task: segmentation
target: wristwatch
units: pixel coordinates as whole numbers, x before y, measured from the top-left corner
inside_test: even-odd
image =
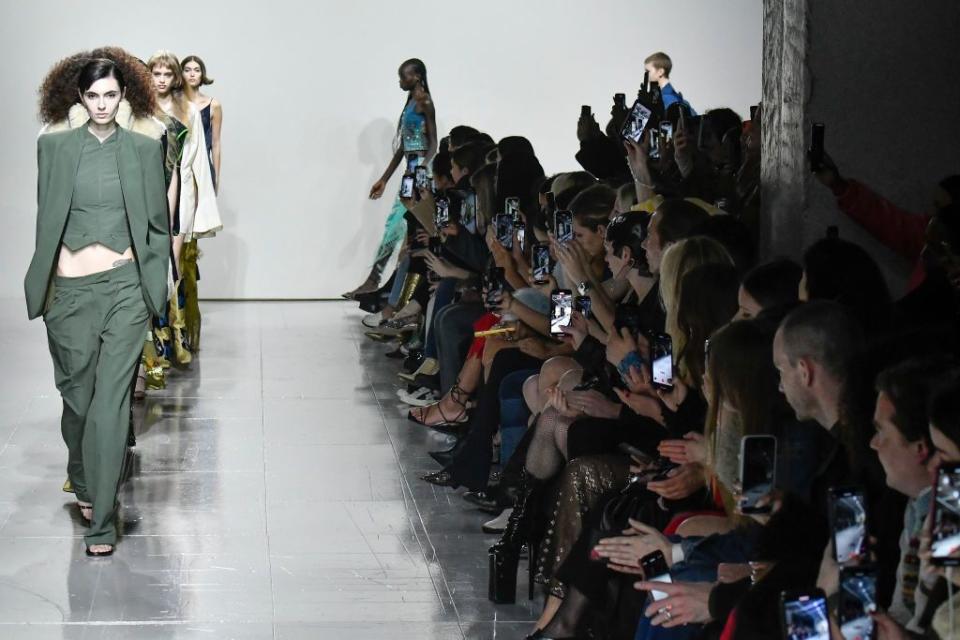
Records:
[[[580,296],[586,296],[591,287],[589,281],[581,281],[577,286],[577,290]]]

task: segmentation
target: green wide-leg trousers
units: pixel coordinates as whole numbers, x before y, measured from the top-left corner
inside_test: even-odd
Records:
[[[62,435],[68,450],[67,472],[78,500],[94,504],[91,526],[85,539],[87,546],[116,543],[117,494],[125,452],[129,422],[130,384],[141,355],[149,314],[142,294],[138,267],[134,261],[111,270],[75,278],[55,277],[53,299],[44,317],[54,369],[56,385],[63,398]]]

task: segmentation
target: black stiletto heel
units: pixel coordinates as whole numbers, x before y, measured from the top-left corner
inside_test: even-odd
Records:
[[[516,502],[501,539],[489,549],[488,597],[495,604],[510,604],[516,602],[516,591],[517,573],[520,554],[523,544],[527,543],[529,547],[529,572],[532,577],[536,549],[532,533],[535,511],[539,506],[545,483],[531,476],[524,469]],[[532,600],[533,581],[531,577],[529,591]]]

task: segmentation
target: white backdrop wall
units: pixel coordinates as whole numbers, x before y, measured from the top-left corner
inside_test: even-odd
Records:
[[[396,66],[410,56],[426,61],[442,136],[455,124],[469,123],[495,136],[526,135],[532,142],[547,173],[576,169],[576,122],[581,104],[591,104],[603,127],[614,92],[634,95],[642,79],[644,56],[662,48],[674,58],[674,82],[697,109],[728,105],[743,114],[760,98],[762,19],[760,0],[596,0],[487,0],[482,3],[304,0],[241,1],[213,0],[169,7],[139,0],[96,4],[47,0],[40,2],[4,2],[0,11],[0,55],[6,62],[0,81],[4,126],[0,157],[0,209],[5,231],[0,237],[1,297],[18,297],[33,245],[36,183],[36,90],[47,69],[58,59],[79,50],[108,44],[122,46],[145,60],[159,47],[204,58],[216,83],[207,90],[224,104],[222,213],[225,229],[214,239],[202,241],[201,296],[208,298],[326,298],[356,285],[365,276],[398,184],[396,175],[382,200],[371,203],[365,196],[390,157],[393,132],[405,98],[397,85]]]

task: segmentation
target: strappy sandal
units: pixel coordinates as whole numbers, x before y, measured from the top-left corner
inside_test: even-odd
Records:
[[[461,397],[466,394],[457,384],[450,389],[450,397],[460,408],[459,413],[452,419],[445,414],[442,408],[442,401],[416,409],[419,415],[415,415],[415,410],[408,411],[408,420],[420,425],[445,433],[450,433],[457,430],[469,421],[468,410],[468,405]],[[442,421],[438,423],[426,423],[426,416],[432,407],[436,407]]]

